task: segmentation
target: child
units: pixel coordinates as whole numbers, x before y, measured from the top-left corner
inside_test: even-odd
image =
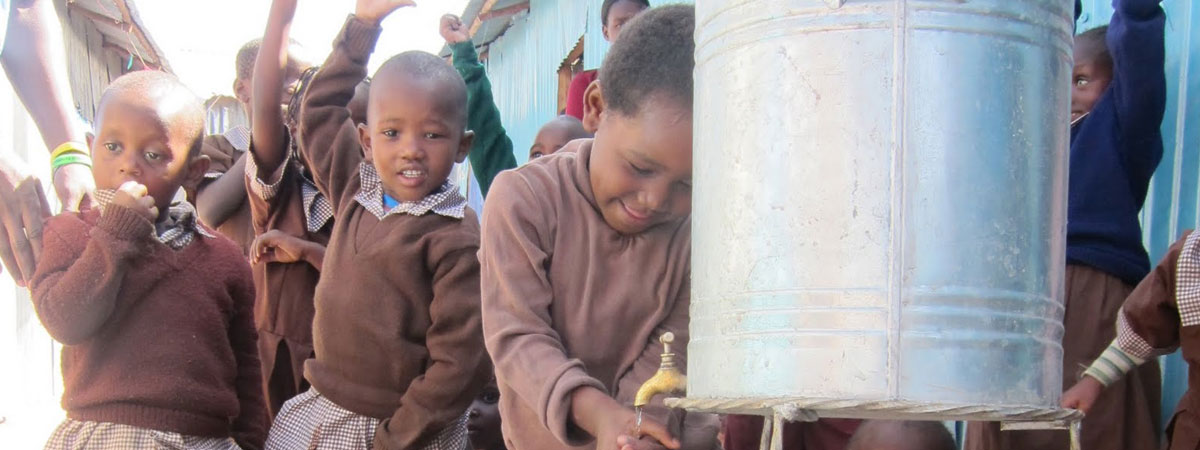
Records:
[[[220,135],[208,136],[203,152],[214,162],[209,172],[197,187],[195,198],[199,216],[202,222],[214,228],[240,245],[247,255],[255,238],[250,208],[246,200],[245,157],[250,145],[251,133],[246,127],[237,126]],[[236,96],[248,114],[253,106],[253,70],[262,42],[256,39],[246,43],[238,52],[236,58],[236,76],[233,87]],[[289,53],[284,80],[276,87],[278,94],[271,92],[272,99],[277,95],[280,102],[286,101],[295,89],[297,81],[309,64],[298,57],[299,46],[294,42],[289,42]],[[253,127],[253,115],[249,124]]]
[[[569,142],[578,139],[587,139],[593,136],[585,130],[582,122],[574,117],[565,115],[561,115],[547,123],[541,128],[535,138],[534,144],[530,147],[529,156],[530,160],[557,152]]]
[[[650,7],[648,0],[604,0],[601,6],[601,13],[602,35],[606,41],[615,44],[624,26],[638,14]],[[583,120],[584,114],[585,93],[590,84],[597,79],[600,70],[589,70],[577,74],[572,80],[568,88],[567,103],[565,114]]]
[[[495,176],[502,171],[517,167],[512,143],[501,123],[499,111],[494,102],[490,85],[484,66],[480,63],[467,29],[456,15],[447,14],[441,18],[440,31],[447,44],[451,48],[454,66],[466,83],[468,91],[468,128],[476,133],[475,142],[469,155],[472,169],[485,197]],[[541,128],[530,151],[530,159],[555,152],[571,140],[592,137],[583,128],[582,123],[577,119],[569,117],[553,119]]]
[[[600,449],[651,448],[655,440],[674,450],[682,444],[661,424],[664,415],[649,409],[640,430],[649,436],[643,441],[632,436],[635,413],[629,406],[638,387],[658,370],[662,348],[658,337],[669,330],[679,337],[679,349],[686,349],[688,319],[692,156],[692,87],[694,7],[675,4],[650,11],[633,21],[605,61],[599,81],[588,89],[586,120],[598,128],[595,139],[575,141],[560,152],[498,175],[485,206],[481,251],[484,334],[496,368],[504,435],[510,450],[550,450],[585,446]],[[715,443],[715,428],[708,439],[685,444],[709,448]]]
[[[114,81],[100,100],[95,138],[90,140],[99,208],[56,216],[47,223],[41,259],[31,288],[38,317],[52,336],[64,344],[62,358],[64,386],[63,405],[68,417],[47,441],[47,449],[156,448],[166,445],[182,448],[257,449],[262,447],[266,423],[252,315],[254,291],[248,266],[234,244],[198,224],[190,203],[169,204],[181,186],[204,176],[209,161],[199,154],[204,130],[204,112],[198,100],[171,74],[147,71],[128,74]]]
[[[1117,323],[1118,335],[1094,363],[1087,369],[1079,382],[1063,395],[1062,407],[1078,409],[1089,415],[1103,412],[1097,400],[1112,394],[1105,389],[1137,366],[1182,347],[1183,356],[1189,365],[1188,389],[1180,402],[1167,430],[1168,448],[1172,450],[1200,448],[1200,402],[1196,364],[1200,359],[1200,313],[1200,295],[1200,234],[1188,232],[1170,248],[1160,263],[1135,289],[1121,308]]]
[[[1163,153],[1160,125],[1165,112],[1164,37],[1165,17],[1158,0],[1115,0],[1110,27],[1083,33],[1076,38],[1071,110],[1072,114],[1066,254],[1067,259],[1063,349],[1063,380],[1065,389],[1079,379],[1080,371],[1100,354],[1116,334],[1115,326],[1118,309],[1135,284],[1147,274],[1150,264],[1141,240],[1142,234],[1138,216],[1147,194],[1149,181]],[[1152,360],[1113,385],[1094,413],[1083,419],[1081,441],[1083,448],[1099,450],[1157,448],[1161,383],[1157,363]],[[968,448],[1051,449],[1066,448],[1068,436],[1064,431],[1017,431],[1000,434],[998,424],[988,426],[974,425],[969,429]]]
[[[365,77],[368,58],[380,33],[379,22],[392,11],[414,3],[407,0],[360,0],[335,42],[334,49],[305,92],[300,117],[301,151],[317,185],[335,210],[335,221],[315,297],[314,344],[316,357],[305,364],[305,375],[313,388],[285,403],[268,438],[267,448],[410,449],[461,449],[466,447],[466,410],[491,376],[480,327],[478,244],[479,223],[458,190],[446,180],[454,163],[464,161],[473,137],[466,130],[466,87],[451,66],[437,56],[422,52],[407,52],[388,59],[372,77],[366,125],[355,126],[346,107],[358,85]]]
[[[471,447],[475,450],[507,450],[501,432],[501,418],[498,405],[499,399],[499,391],[494,378],[489,381],[478,398],[473,401],[468,411],[468,421],[467,428],[471,443]]]
[[[946,426],[939,422],[927,421],[911,421],[869,420],[862,423],[851,439],[845,450],[957,450],[957,444]]]
[[[295,0],[277,0],[273,3],[252,79],[252,140],[245,173],[250,209],[256,238],[251,254],[257,295],[255,313],[267,403],[273,415],[278,413],[284,402],[307,389],[308,385],[303,376],[303,363],[313,355],[312,341],[313,299],[331,229],[333,212],[329,202],[305,176],[305,170],[298,160],[290,157],[293,140],[284,123],[280,86],[286,84],[288,69],[287,32],[295,10]]]

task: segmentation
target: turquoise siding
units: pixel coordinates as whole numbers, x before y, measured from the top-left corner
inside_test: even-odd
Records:
[[[1167,109],[1162,128],[1164,140],[1164,158],[1151,183],[1151,188],[1142,216],[1145,243],[1153,261],[1157,261],[1181,233],[1198,225],[1197,209],[1200,204],[1200,155],[1196,150],[1200,143],[1200,108],[1190,108],[1200,104],[1200,7],[1189,1],[1169,1],[1162,4],[1167,14],[1166,39],[1166,71],[1168,87]],[[1187,367],[1177,353],[1162,359],[1164,372],[1163,412],[1164,422],[1170,418],[1175,406],[1186,387]],[[1111,2],[1107,0],[1083,0],[1084,10],[1080,18],[1080,31],[1106,23],[1112,14]]]

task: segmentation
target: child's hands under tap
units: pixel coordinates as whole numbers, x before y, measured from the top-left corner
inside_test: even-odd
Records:
[[[355,11],[355,16],[359,19],[372,25],[377,26],[382,20],[393,12],[401,8],[406,7],[416,6],[415,0],[357,0]]]
[[[1102,392],[1105,386],[1098,380],[1090,376],[1084,376],[1081,380],[1064,393],[1061,402],[1062,407],[1068,409],[1075,409],[1087,414]]]
[[[441,35],[448,44],[455,44],[468,41],[470,38],[469,33],[469,29],[461,22],[460,18],[452,14],[446,14],[441,17],[439,29]]]
[[[148,190],[146,186],[135,181],[127,181],[118,188],[113,200],[111,204],[126,208],[140,215],[148,220],[152,223],[156,223],[159,213],[154,198],[148,194]]]

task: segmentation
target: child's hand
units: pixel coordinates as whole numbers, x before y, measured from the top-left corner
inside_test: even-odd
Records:
[[[593,387],[581,387],[571,393],[571,415],[577,425],[590,433],[596,440],[596,450],[605,450],[654,448],[645,445],[652,441],[634,443],[629,436],[635,433],[636,417],[635,412],[621,405],[606,394]],[[671,436],[666,427],[645,416],[641,425],[641,435],[661,442],[666,448],[674,450],[680,448],[680,443]],[[619,442],[622,437],[626,438],[626,442]]]
[[[462,23],[459,17],[452,14],[446,14],[441,17],[439,30],[441,35],[448,44],[454,44],[468,41],[470,38],[468,29]]]
[[[1081,380],[1064,393],[1061,402],[1062,407],[1068,409],[1077,409],[1086,415],[1104,389],[1104,385],[1094,378],[1090,376],[1084,376]]]
[[[303,239],[286,234],[279,230],[271,230],[257,237],[252,246],[251,256],[255,264],[263,262],[295,263],[303,259],[303,250],[306,243]]]
[[[134,181],[129,181],[124,183],[118,188],[113,200],[112,204],[129,209],[147,219],[152,223],[156,222],[159,212],[154,198],[148,195],[147,187]]]
[[[355,16],[359,19],[369,24],[377,26],[383,19],[393,12],[401,8],[406,7],[416,6],[415,0],[357,0],[355,12]]]

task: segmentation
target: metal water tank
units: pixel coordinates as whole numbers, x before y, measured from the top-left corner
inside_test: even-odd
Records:
[[[831,399],[886,402],[896,405],[979,405],[1056,408],[1060,396],[1067,152],[1073,22],[1071,0],[697,0],[695,138],[691,338],[688,348],[688,399]]]

